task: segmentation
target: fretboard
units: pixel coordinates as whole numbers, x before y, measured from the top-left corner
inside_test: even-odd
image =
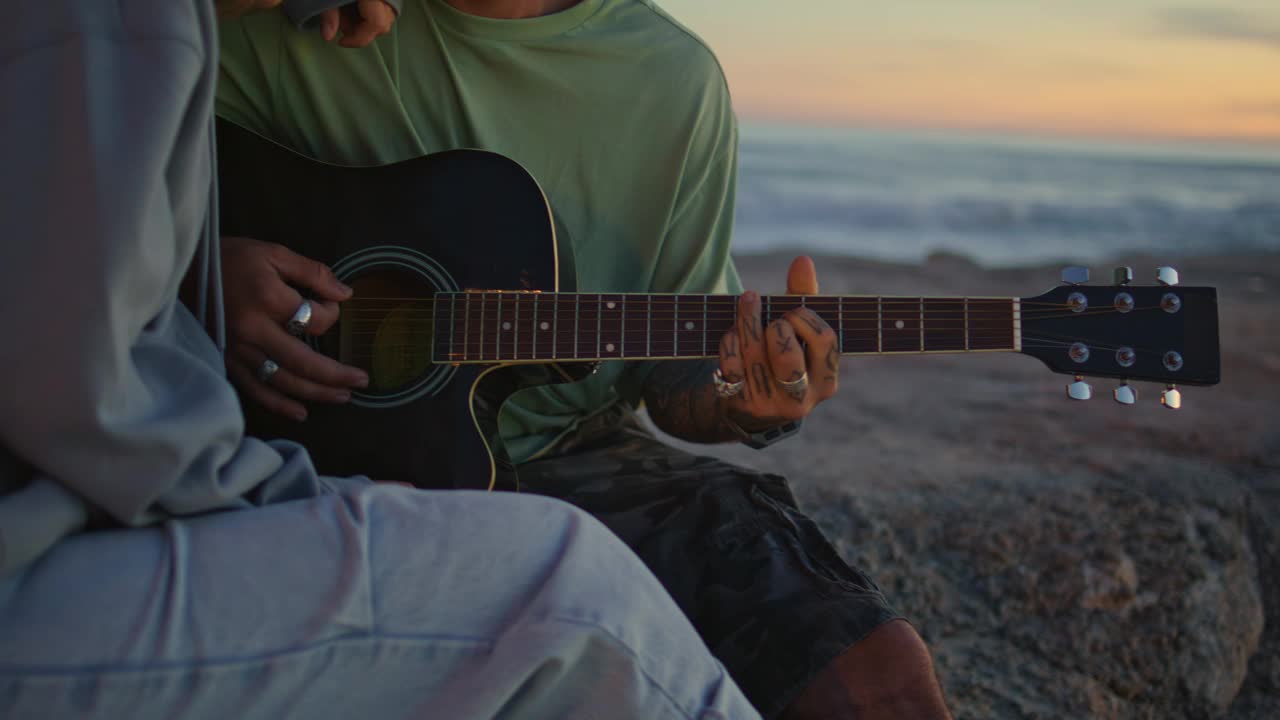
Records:
[[[434,361],[445,363],[483,363],[520,361],[695,358],[717,356],[722,335],[736,323],[737,296],[721,295],[623,294],[468,291],[437,294],[434,299]],[[1020,307],[1018,298],[762,295],[762,320],[767,323],[802,305],[816,312],[837,334],[842,355],[1016,351],[1020,349]]]

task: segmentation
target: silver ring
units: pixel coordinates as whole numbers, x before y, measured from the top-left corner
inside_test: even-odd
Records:
[[[265,359],[257,370],[257,376],[260,381],[265,384],[269,384],[273,376],[280,370],[280,366],[275,362],[269,359]]]
[[[721,370],[717,367],[712,374],[712,379],[715,391],[719,397],[725,399],[730,398],[738,394],[742,390],[745,385],[745,380],[741,380],[736,382],[729,382],[725,379]]]
[[[286,329],[289,334],[298,337],[303,336],[312,318],[312,305],[307,299],[303,301],[286,324]]]
[[[806,370],[797,380],[787,381],[777,381],[777,384],[792,398],[797,401],[803,401],[807,392],[809,380]]]

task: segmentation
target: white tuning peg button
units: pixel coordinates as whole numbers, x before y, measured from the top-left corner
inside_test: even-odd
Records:
[[[1161,400],[1162,405],[1169,409],[1176,410],[1181,408],[1181,393],[1173,384],[1167,386],[1166,390],[1162,393]]]
[[[1133,406],[1136,402],[1136,391],[1127,383],[1123,383],[1115,389],[1114,394],[1115,401],[1123,405]]]
[[[1090,385],[1083,380],[1082,376],[1076,376],[1074,381],[1066,386],[1068,397],[1073,400],[1083,401],[1091,399],[1092,395],[1092,389]]]
[[[1168,286],[1175,286],[1179,284],[1179,275],[1177,270],[1171,267],[1159,267],[1156,271],[1156,278],[1161,285]]]
[[[1090,277],[1089,269],[1087,267],[1075,266],[1071,266],[1063,269],[1061,273],[1061,282],[1068,285],[1078,285],[1088,282]]]

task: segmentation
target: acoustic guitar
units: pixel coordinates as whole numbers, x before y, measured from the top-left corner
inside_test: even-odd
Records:
[[[221,232],[276,242],[327,264],[356,291],[334,329],[312,342],[316,350],[367,371],[372,382],[345,406],[315,406],[302,424],[245,405],[249,432],[262,437],[286,437],[305,444],[323,473],[405,481],[422,486],[516,489],[519,478],[498,434],[498,412],[511,393],[530,386],[581,381],[604,361],[715,357],[721,335],[735,322],[737,297],[695,294],[575,292],[571,253],[561,249],[551,208],[536,181],[519,164],[496,153],[458,149],[380,167],[343,167],[316,162],[222,120],[218,129]],[[1216,385],[1220,372],[1216,289],[1180,286],[1172,268],[1160,268],[1157,286],[1132,285],[1132,272],[1123,268],[1111,286],[1086,285],[1087,273],[1068,268],[1062,285],[1036,297],[763,296],[764,323],[801,304],[820,314],[837,331],[842,355],[1016,352],[1037,358],[1053,371],[1070,375],[1069,397],[1085,400],[1093,393],[1085,377],[1118,378],[1115,399],[1129,405],[1137,400],[1131,380],[1161,383],[1161,403],[1176,410],[1182,403],[1178,385]]]

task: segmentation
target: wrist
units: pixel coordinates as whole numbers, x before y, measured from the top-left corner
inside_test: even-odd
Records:
[[[797,434],[801,430],[802,420],[798,419],[771,426],[761,430],[749,432],[730,419],[726,417],[723,422],[737,435],[740,442],[754,449],[762,449]]]
[[[754,449],[762,449],[798,433],[802,425],[802,419],[789,420],[773,419],[759,419],[749,416],[739,421],[726,412],[722,414],[722,423],[733,435],[737,440]]]

